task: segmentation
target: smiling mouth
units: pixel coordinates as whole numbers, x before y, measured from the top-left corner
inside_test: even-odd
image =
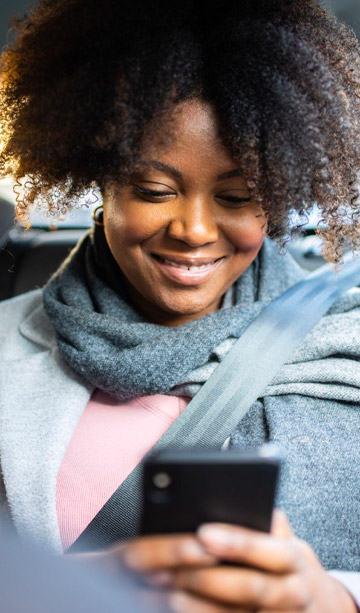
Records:
[[[197,272],[204,271],[211,268],[214,264],[223,259],[223,256],[219,258],[210,261],[204,264],[194,265],[196,264],[182,264],[179,262],[168,259],[160,256],[156,254],[151,254],[153,258],[160,262],[172,267],[189,272]]]
[[[151,254],[154,261],[162,273],[164,275],[173,282],[181,286],[197,286],[206,282],[214,275],[216,270],[220,267],[225,259],[225,255],[219,258],[209,259],[202,258],[202,262],[197,265],[190,261],[185,259],[182,262],[177,260],[169,259],[155,254]],[[199,262],[201,261],[199,257]]]

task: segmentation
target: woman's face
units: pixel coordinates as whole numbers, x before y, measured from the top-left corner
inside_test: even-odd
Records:
[[[211,106],[197,99],[179,103],[174,114],[175,128],[171,144],[163,145],[155,139],[142,150],[141,169],[133,173],[128,184],[121,184],[118,189],[108,189],[103,193],[105,234],[111,251],[127,280],[127,289],[134,306],[153,322],[169,326],[177,326],[218,310],[224,293],[254,260],[263,242],[266,223],[261,208],[251,199],[246,184],[233,160],[219,139],[216,118]]]

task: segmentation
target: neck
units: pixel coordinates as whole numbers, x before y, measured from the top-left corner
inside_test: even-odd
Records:
[[[127,295],[129,300],[134,308],[143,315],[145,316],[148,321],[160,325],[170,327],[177,327],[198,319],[219,310],[223,301],[223,295],[205,308],[200,311],[191,312],[191,309],[187,312],[174,312],[165,310],[158,306],[148,302],[135,288],[126,283]]]

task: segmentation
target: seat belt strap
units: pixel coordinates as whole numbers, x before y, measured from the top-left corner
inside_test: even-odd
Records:
[[[264,308],[235,343],[223,360],[180,415],[155,445],[152,449],[198,447],[220,447],[271,382],[279,370],[302,341],[306,335],[344,292],[360,283],[360,262],[349,257],[340,273],[334,272],[327,264],[290,288]],[[73,544],[66,552],[92,551],[105,548],[116,542],[134,537],[138,534],[141,509],[140,481],[142,468],[140,463],[123,482]]]

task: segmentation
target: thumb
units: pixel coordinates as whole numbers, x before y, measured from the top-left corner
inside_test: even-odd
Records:
[[[273,535],[282,538],[290,538],[293,534],[290,524],[285,513],[279,509],[274,509],[272,518],[271,533]]]

